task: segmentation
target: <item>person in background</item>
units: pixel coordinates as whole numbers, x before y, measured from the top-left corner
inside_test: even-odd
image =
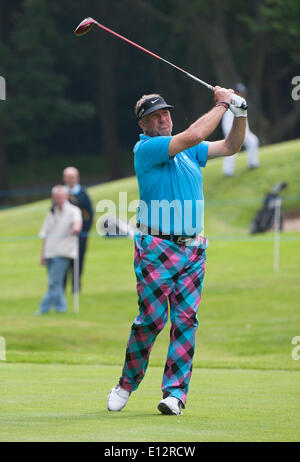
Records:
[[[64,294],[64,277],[71,260],[77,258],[78,247],[77,240],[82,227],[82,220],[80,210],[69,202],[67,193],[63,185],[57,185],[52,188],[52,197],[53,205],[46,217],[39,235],[43,240],[40,263],[47,266],[48,278],[48,290],[41,302],[39,310],[36,314],[41,314],[48,313],[53,306],[57,312],[66,312],[67,306]]]
[[[248,121],[247,121],[245,138],[244,145],[246,149],[247,153],[247,161],[249,169],[253,169],[259,167],[259,158],[258,154],[259,144],[259,139],[254,133],[250,131]],[[232,155],[233,156],[224,157],[223,162],[223,172],[224,176],[229,177],[233,176],[235,172],[235,164],[236,154]],[[231,111],[226,111],[222,119],[222,123],[221,123],[224,136],[226,137],[230,130],[232,126],[233,118],[234,116]],[[234,89],[236,94],[244,98],[246,97],[247,91],[246,87],[242,83],[238,83]]]
[[[88,234],[92,226],[94,213],[91,201],[84,187],[80,183],[80,175],[77,168],[70,166],[63,170],[63,179],[70,203],[78,207],[81,211],[83,224],[81,233],[79,235],[79,290],[81,285],[80,281],[83,269],[85,253],[87,248]],[[73,292],[74,290],[74,278],[73,261],[71,261],[70,265],[73,275]],[[65,286],[66,284],[66,278],[65,279]]]

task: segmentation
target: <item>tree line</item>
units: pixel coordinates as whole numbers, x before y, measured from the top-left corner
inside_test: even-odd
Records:
[[[174,132],[182,130],[213,105],[212,93],[182,74],[99,29],[79,38],[72,33],[84,17],[92,16],[100,22],[213,85],[217,84],[231,88],[240,81],[248,87],[249,122],[263,145],[299,137],[300,104],[292,99],[292,78],[299,72],[300,52],[299,30],[300,4],[299,0],[254,0],[247,2],[240,0],[128,0],[53,1],[47,0],[0,0],[0,75],[6,79],[6,101],[0,101],[0,190],[10,187],[9,167],[21,162],[35,180],[38,161],[53,156],[73,155],[75,159],[87,154],[104,158],[108,178],[115,179],[124,176],[122,156],[129,155],[139,133],[133,110],[136,100],[145,93],[160,92],[174,107]],[[213,136],[217,138],[222,134],[217,130]]]

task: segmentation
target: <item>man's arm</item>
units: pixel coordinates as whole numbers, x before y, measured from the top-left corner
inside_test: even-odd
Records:
[[[42,244],[40,259],[40,263],[41,265],[45,265],[46,261],[45,256],[45,248],[46,238],[44,238]]]
[[[73,222],[71,230],[71,235],[78,235],[80,232],[82,228],[82,221],[77,221]]]
[[[45,257],[45,253],[46,239],[49,232],[49,227],[51,219],[52,213],[52,211],[50,211],[47,215],[45,219],[42,227],[40,231],[39,236],[42,240],[43,238],[41,249],[40,259],[40,263],[41,265],[45,265],[46,261]]]
[[[169,156],[171,157],[185,150],[198,144],[209,136],[213,132],[220,122],[226,109],[224,106],[215,106],[206,114],[201,117],[186,130],[172,137],[169,146]],[[214,96],[216,103],[222,101],[230,104],[233,91],[216,86]]]
[[[208,160],[219,157],[228,156],[232,155],[239,152],[244,142],[245,137],[246,125],[246,117],[235,117],[233,121],[232,127],[225,139],[209,143],[208,154]]]
[[[71,206],[73,207],[72,214],[73,215],[72,218],[71,235],[78,235],[82,229],[82,225],[83,225],[81,212],[80,208],[76,206]]]

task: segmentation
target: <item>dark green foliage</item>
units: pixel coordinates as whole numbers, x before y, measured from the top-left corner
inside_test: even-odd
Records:
[[[155,91],[162,93],[176,108],[174,112],[174,133],[183,130],[198,117],[210,109],[213,103],[212,94],[182,74],[99,29],[81,38],[74,37],[73,30],[83,18],[90,16],[208,82],[232,87],[238,81],[242,81],[248,86],[249,117],[251,125],[263,144],[296,138],[299,124],[299,105],[291,99],[291,79],[298,72],[299,56],[299,0],[258,0],[247,2],[240,0],[185,0],[162,1],[158,0],[91,0],[85,5],[80,0],[53,2],[46,0],[0,0],[0,74],[6,78],[7,100],[0,103],[0,190],[9,184],[8,170],[25,158],[29,170],[26,175],[34,183],[37,178],[37,162],[50,156],[73,156],[75,161],[85,153],[103,158],[107,171],[101,173],[101,177],[117,178],[125,174],[121,153],[131,151],[139,132],[133,112],[134,103],[142,94]],[[223,136],[219,128],[210,138],[217,139]],[[90,174],[95,179],[97,171]]]

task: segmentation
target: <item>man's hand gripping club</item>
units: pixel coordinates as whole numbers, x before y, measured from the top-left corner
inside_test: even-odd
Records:
[[[229,108],[235,117],[247,117],[247,108],[248,108],[246,100],[240,96],[235,94],[232,89],[227,89],[216,86],[215,89],[215,99],[216,103],[219,102],[225,102],[229,104]]]

